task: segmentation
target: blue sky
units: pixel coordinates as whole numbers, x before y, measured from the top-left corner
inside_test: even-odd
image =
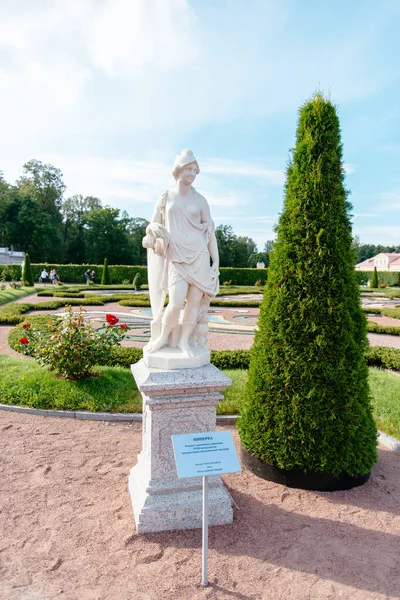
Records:
[[[132,216],[150,218],[156,197],[173,183],[171,172],[175,153],[188,146],[195,152],[202,170],[194,186],[207,197],[216,224],[231,224],[236,234],[252,236],[261,251],[265,242],[274,236],[273,229],[282,208],[284,175],[289,149],[294,145],[298,108],[317,88],[327,93],[338,107],[342,130],[347,181],[354,207],[353,230],[363,243],[400,244],[400,3],[396,0],[274,0],[17,0],[0,1],[0,99],[1,133],[0,168],[10,183],[20,176],[23,163],[33,158],[54,164],[63,171],[68,194],[97,195],[104,203],[125,210]]]

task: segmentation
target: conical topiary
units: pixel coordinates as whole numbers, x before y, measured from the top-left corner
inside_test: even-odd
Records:
[[[376,266],[375,265],[371,281],[371,288],[378,288],[378,275]]]
[[[108,262],[107,258],[104,259],[104,263],[103,270],[101,280],[101,285],[110,285],[111,283],[110,274],[109,276]]]
[[[334,105],[318,93],[301,108],[295,149],[288,167],[284,207],[277,229],[277,240],[271,253],[267,283],[251,357],[244,409],[238,425],[247,466],[262,476],[295,487],[314,489],[343,489],[364,483],[376,458],[376,430],[371,411],[368,383],[368,371],[364,355],[367,346],[366,323],[360,304],[360,296],[353,265],[351,226],[344,177],[339,122]]]
[[[31,267],[30,258],[28,253],[25,253],[23,269],[22,274],[22,279],[23,285],[32,286],[34,285],[33,276]]]

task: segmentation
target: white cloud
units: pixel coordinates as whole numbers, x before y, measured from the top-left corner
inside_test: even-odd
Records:
[[[283,185],[285,178],[284,172],[279,170],[268,169],[260,164],[248,162],[214,158],[210,158],[202,161],[202,165],[207,172],[208,173],[215,173],[221,175],[242,176],[261,179],[271,185]]]
[[[400,242],[400,228],[396,225],[377,225],[373,226],[361,226],[363,227],[356,226],[354,229],[353,234],[359,236],[363,243],[381,244],[388,245],[398,245]]]
[[[188,64],[197,57],[199,52],[196,31],[196,18],[194,12],[185,0],[107,0],[93,17],[93,21],[87,26],[88,44],[94,66],[102,69],[110,75],[131,79],[133,74],[137,73],[150,66],[164,70],[176,69]]]
[[[382,192],[379,197],[381,201],[377,208],[381,213],[388,212],[395,212],[400,211],[400,190],[396,189],[390,191]],[[400,225],[399,230],[400,232]]]
[[[349,175],[355,172],[355,165],[350,163],[344,163],[344,169],[347,175]]]
[[[378,213],[363,213],[355,212],[353,215],[354,218],[376,218],[380,216]]]

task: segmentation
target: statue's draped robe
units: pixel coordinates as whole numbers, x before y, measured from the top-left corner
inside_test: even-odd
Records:
[[[208,247],[210,236],[214,234],[214,224],[211,218],[207,201],[193,188],[193,196],[189,205],[193,212],[188,211],[181,202],[176,202],[174,195],[170,192],[163,194],[158,201],[159,210],[162,216],[162,223],[170,233],[170,238],[164,242],[164,255],[167,261],[163,276],[162,288],[167,292],[176,281],[182,279],[200,290],[210,298],[217,296],[219,286],[218,273],[210,267],[210,253]]]

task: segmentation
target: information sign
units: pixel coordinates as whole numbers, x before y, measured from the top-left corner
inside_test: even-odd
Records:
[[[178,478],[184,478],[202,476],[203,480],[202,540],[202,585],[206,587],[208,583],[208,475],[240,472],[241,469],[231,431],[217,431],[186,434],[176,434],[171,436],[173,445]]]
[[[241,467],[238,458],[233,440],[231,431],[219,431],[172,435],[172,440],[178,474],[178,478],[182,478],[239,472],[241,471]]]

